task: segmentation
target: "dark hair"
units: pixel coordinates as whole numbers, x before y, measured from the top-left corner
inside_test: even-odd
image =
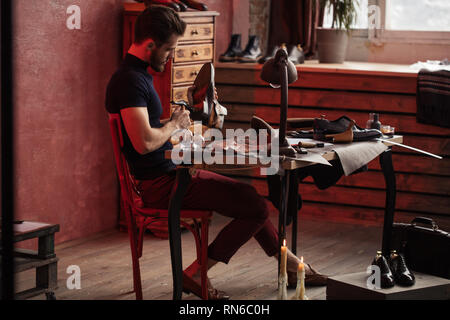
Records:
[[[139,44],[150,38],[154,40],[158,46],[160,46],[168,41],[170,37],[174,34],[182,36],[184,33],[186,28],[186,24],[173,9],[165,6],[155,5],[151,5],[144,10],[137,18],[135,24],[135,37],[134,42]]]

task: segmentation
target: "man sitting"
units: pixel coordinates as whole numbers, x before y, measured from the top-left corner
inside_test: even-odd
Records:
[[[170,119],[161,121],[162,105],[153,85],[153,77],[146,71],[149,66],[155,71],[162,72],[167,62],[172,59],[178,40],[184,33],[186,25],[174,10],[163,6],[150,6],[138,16],[135,25],[135,38],[122,64],[112,77],[108,85],[106,95],[106,108],[109,113],[119,114],[123,125],[124,153],[129,164],[131,172],[138,181],[143,197],[144,204],[150,208],[168,209],[170,194],[176,179],[175,166],[171,160],[165,159],[164,152],[172,148],[169,138],[175,130],[187,128],[190,124],[189,111],[180,108],[174,111]],[[192,178],[182,203],[182,209],[211,210],[234,219],[223,228],[208,248],[208,270],[218,262],[228,263],[237,250],[251,238],[255,238],[267,255],[277,258],[279,248],[277,231],[268,218],[269,212],[265,199],[259,195],[253,187],[245,183],[204,170],[198,170]],[[200,269],[198,261],[194,261],[184,272],[183,287],[201,297],[200,276]],[[322,285],[326,284],[326,277],[318,274],[307,265],[305,284]],[[296,272],[299,260],[295,255],[289,252],[287,265],[290,284],[296,282]],[[215,290],[209,282],[209,299],[228,299],[224,292]],[[189,97],[191,102],[193,88],[189,89]]]

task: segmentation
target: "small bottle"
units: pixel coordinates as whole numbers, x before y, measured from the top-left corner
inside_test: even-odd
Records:
[[[373,121],[371,125],[371,129],[375,129],[380,130],[381,128],[381,124],[379,120],[379,115],[378,113],[374,113],[373,117]]]
[[[369,119],[366,124],[366,129],[370,129],[372,125],[374,116],[374,113],[369,113]]]

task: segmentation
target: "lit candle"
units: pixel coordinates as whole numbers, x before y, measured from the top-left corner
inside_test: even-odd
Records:
[[[287,275],[287,250],[286,241],[284,238],[283,243],[283,244],[281,248],[281,252],[280,269],[280,274],[285,275]]]
[[[300,258],[300,263],[298,264],[297,275],[297,279],[296,298],[298,300],[307,300],[305,293],[304,278],[305,280],[305,267],[303,261],[303,257]]]
[[[281,300],[287,300],[287,252],[286,241],[284,238],[283,243],[283,244],[281,248],[280,267],[279,282],[279,286],[278,299]]]

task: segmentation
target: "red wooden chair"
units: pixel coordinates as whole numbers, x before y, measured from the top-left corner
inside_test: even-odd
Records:
[[[129,168],[122,150],[123,144],[123,139],[121,131],[121,122],[119,114],[109,114],[109,121],[111,134],[113,143],[116,166],[119,178],[121,195],[128,227],[133,267],[134,290],[137,300],[142,300],[142,289],[139,262],[143,249],[143,235],[148,225],[156,221],[167,220],[168,214],[168,210],[155,209],[143,207],[139,191],[136,187],[134,179],[130,173]],[[194,227],[184,221],[180,221],[181,224],[193,233],[196,243],[197,258],[201,265],[201,276],[202,298],[208,300],[207,275],[208,224],[212,211],[192,210],[183,210],[179,213],[181,218],[191,218],[194,223]],[[198,222],[198,218],[201,222],[201,236]]]

